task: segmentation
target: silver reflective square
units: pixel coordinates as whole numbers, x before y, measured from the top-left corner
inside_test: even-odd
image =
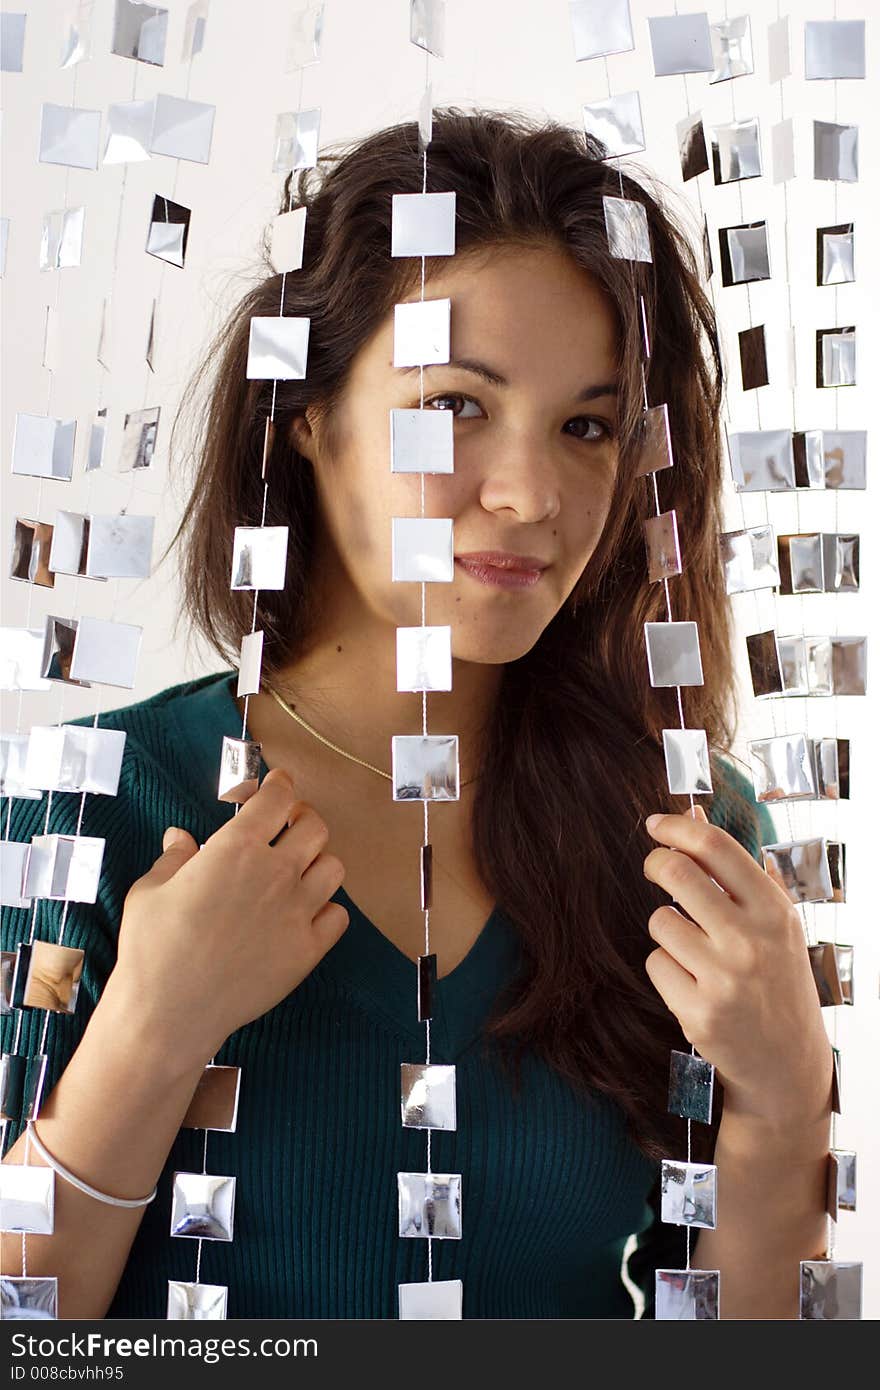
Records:
[[[49,554],[49,567],[55,574],[66,573],[74,575],[84,573],[83,565],[90,527],[89,518],[80,513],[60,509],[56,512]]]
[[[30,901],[22,892],[28,848],[28,843],[0,839],[0,868],[2,872],[0,879],[0,901],[2,905],[16,908],[30,906]]]
[[[454,1065],[434,1065],[401,1063],[401,1123],[405,1127],[445,1130],[456,1130],[456,1070]]]
[[[0,1167],[0,1228],[5,1232],[20,1232],[32,1234],[53,1234],[54,1228],[55,1171],[50,1167],[4,1163]]]
[[[719,1318],[719,1297],[720,1271],[693,1269],[684,1270],[656,1269],[655,1274],[655,1320],[715,1320]]]
[[[438,409],[405,409],[391,408],[390,413],[391,473],[452,473],[454,469],[454,417],[451,411]]]
[[[678,622],[645,622],[644,627],[650,682],[653,687],[699,685],[704,684],[700,652],[698,626],[696,622]]]
[[[392,517],[392,580],[403,582],[452,582],[454,578],[453,518],[411,517]]]
[[[396,671],[397,683],[396,687],[399,692],[410,692],[438,690],[447,691],[452,689],[451,627],[447,625],[435,626],[397,628]]]
[[[757,117],[713,127],[711,138],[714,181],[716,185],[760,176],[763,172],[760,146],[759,125]]]
[[[628,0],[608,0],[600,6],[595,5],[595,0],[570,0],[569,6],[575,61],[582,61],[604,56],[633,50],[634,46],[629,5]]]
[[[667,777],[669,789],[672,794],[704,794],[713,792],[706,730],[700,729],[664,729],[662,733]]]
[[[308,209],[304,206],[277,215],[272,220],[270,238],[270,259],[274,270],[278,273],[292,272],[302,267],[305,230]]]
[[[454,255],[455,250],[456,193],[450,192],[392,194],[391,257]]]
[[[43,102],[41,109],[41,121],[38,160],[42,162],[92,170],[97,169],[101,118],[101,112]]]
[[[447,297],[414,302],[399,303],[394,306],[394,331],[393,364],[394,368],[448,362],[450,355],[451,300]]]
[[[830,901],[832,897],[832,885],[825,837],[812,838],[761,846],[761,851],[765,870],[772,866],[774,879],[787,893],[792,903]]]
[[[260,589],[279,590],[284,589],[289,528],[285,526],[267,527],[236,527],[234,533],[232,568],[230,590],[247,590]]]
[[[224,735],[221,751],[220,770],[218,784],[218,800],[242,804],[258,791],[261,760],[261,743]]]
[[[818,593],[823,591],[823,555],[822,532],[790,535],[779,535],[778,543],[780,579],[779,590],[782,594],[803,593]]]
[[[181,57],[181,61],[186,63],[203,50],[207,23],[208,11],[210,0],[194,0],[187,9]]]
[[[50,614],[45,617],[43,650],[40,673],[51,680],[88,687],[88,682],[74,681],[70,675],[70,670],[78,623],[78,619],[67,619]]]
[[[208,1064],[203,1072],[181,1124],[181,1128],[194,1128],[224,1132],[235,1132],[237,1121],[241,1075],[241,1069],[236,1066]]]
[[[225,1241],[231,1241],[233,1236],[236,1177],[177,1171],[173,1175],[170,1235]]]
[[[671,1054],[668,1096],[668,1110],[672,1114],[709,1125],[711,1119],[714,1079],[714,1068],[713,1064],[697,1056],[673,1050]]]
[[[583,105],[583,121],[585,133],[601,141],[605,148],[604,158],[625,156],[645,149],[645,138],[639,91],[631,91],[613,95],[603,100]]]
[[[850,223],[817,228],[817,285],[828,285],[855,281],[854,256],[854,223]]]
[[[711,84],[754,73],[754,67],[750,20],[747,14],[710,23],[710,38],[714,67],[709,79]]]
[[[736,491],[790,491],[795,489],[795,475],[792,431],[783,429],[736,432],[728,435],[728,442],[733,482]]]
[[[4,1275],[0,1280],[0,1315],[3,1320],[57,1320],[58,1296],[58,1281],[56,1276],[34,1277]]]
[[[410,42],[439,58],[445,57],[445,0],[410,0]]]
[[[153,461],[161,407],[155,406],[127,412],[124,418],[123,432],[117,471],[121,473],[149,467]]]
[[[716,1180],[717,1170],[715,1165],[682,1162],[665,1159],[661,1161],[661,1220],[665,1223],[716,1229]]]
[[[795,177],[794,127],[790,117],[771,125],[771,159],[773,184],[787,183]]]
[[[169,1280],[166,1317],[170,1320],[221,1320],[226,1318],[228,1289],[224,1286]]]
[[[859,538],[858,534],[823,533],[822,539],[823,549],[823,580],[825,592],[855,592],[859,590]]]
[[[15,952],[3,950],[0,954],[0,1017],[12,1013],[12,981],[16,956]],[[1,840],[0,845],[5,848],[17,842]],[[22,875],[19,874],[17,882],[21,882]],[[0,880],[0,887],[2,887],[2,880]]]
[[[152,515],[92,514],[89,518],[85,572],[88,576],[98,578],[150,578],[152,546],[156,518]]]
[[[609,250],[613,257],[650,262],[652,257],[646,210],[641,202],[630,199],[603,195],[603,207]]]
[[[305,379],[307,372],[307,360],[311,318],[282,315],[251,317],[246,379],[272,380]]]
[[[795,486],[800,487],[823,488],[825,484],[825,468],[823,448],[823,432],[819,429],[793,432],[793,443],[795,474]]]
[[[109,104],[107,111],[106,135],[102,163],[108,165],[131,162],[142,162],[151,159],[150,150],[152,140],[155,105],[154,98],[146,100],[131,101]]]
[[[818,180],[845,181],[853,182],[858,181],[858,126],[813,120],[814,142],[814,178]]]
[[[814,799],[818,796],[811,742],[804,733],[791,733],[747,742],[756,799],[757,803]]]
[[[12,461],[12,473],[68,481],[72,478],[76,430],[76,421],[18,412],[15,418]]]
[[[770,278],[769,253],[766,222],[760,221],[755,223],[719,228],[719,240],[723,286],[728,286]]]
[[[849,768],[850,756],[848,739],[830,738],[813,738],[808,741],[811,746],[815,780],[819,799],[849,799]]]
[[[152,137],[150,147],[151,153],[205,164],[209,162],[216,109],[215,105],[191,101],[168,94],[160,93],[156,95]]]
[[[821,444],[824,468],[824,486],[828,488],[865,489],[866,481],[867,432],[863,430],[841,431],[821,431]]]
[[[10,72],[23,72],[23,52],[25,37],[27,15],[23,13],[15,13],[3,12],[0,16],[0,70]]]
[[[398,1284],[399,1306],[399,1318],[403,1320],[462,1319],[463,1288],[461,1279],[447,1280],[433,1280],[422,1282]]]
[[[702,117],[699,111],[687,115],[678,121],[676,127],[680,161],[683,181],[687,181],[709,170],[709,159]]]
[[[0,690],[12,691],[25,690],[49,691],[52,687],[50,681],[43,676],[45,640],[45,628],[0,627]]]
[[[28,1057],[15,1054],[3,1054],[0,1058],[0,1120],[24,1123],[38,1113],[42,1098],[48,1065],[48,1055],[38,1054]],[[12,1012],[12,1003],[4,1012]]]
[[[54,587],[55,575],[50,566],[50,555],[53,532],[52,525],[38,522],[30,518],[14,517],[14,525],[10,577],[19,581],[50,588]]]
[[[83,615],[78,623],[70,669],[71,676],[78,680],[92,681],[132,689],[135,683],[138,657],[143,631],[142,627]]]
[[[648,18],[649,32],[655,76],[673,75],[702,72],[713,72],[715,67],[707,13],[699,13]]]
[[[856,1211],[856,1166],[857,1156],[855,1152],[832,1149],[829,1155],[827,1193],[826,1208],[829,1216],[836,1222],[839,1218],[839,1211]]]
[[[147,253],[180,268],[184,266],[191,214],[189,209],[158,194],[154,199],[145,249]]]
[[[77,725],[33,726],[30,731],[25,776],[30,786],[60,792],[82,792],[116,796],[127,731]]]
[[[768,81],[773,84],[791,76],[790,28],[789,16],[783,16],[769,25],[767,32],[768,52]]]
[[[13,796],[39,800],[41,796],[40,791],[29,786],[25,779],[25,771],[29,739],[28,732],[20,733],[15,731],[8,733],[0,732],[0,796]],[[0,838],[0,845],[8,846],[17,842]]]
[[[804,21],[804,75],[806,80],[827,79],[864,79],[866,74],[865,61],[865,19]]]
[[[430,1237],[436,1239],[461,1238],[461,1174],[398,1172],[399,1232],[400,1237]]]
[[[74,1014],[86,955],[82,949],[64,946],[51,942],[35,940],[18,946],[12,985],[12,1001],[15,1008],[37,1009],[66,1014]],[[40,837],[35,837],[31,842],[32,848]]]
[[[131,0],[116,0],[111,52],[117,55],[159,66],[164,65],[167,33],[168,10]]]
[[[39,262],[41,270],[73,267],[81,265],[85,208],[81,206],[48,212],[43,216]]]
[[[862,1318],[862,1264],[858,1262],[812,1260],[800,1262],[800,1319],[805,1320],[857,1320]]]
[[[50,834],[32,837],[24,882],[25,896],[92,903],[96,901],[98,884],[105,843],[104,838]],[[69,949],[57,947],[59,951]]]
[[[236,693],[237,697],[259,693],[261,682],[261,675],[264,634],[263,629],[258,629],[251,633],[243,634],[241,640],[239,673]]]
[[[459,752],[457,735],[392,735],[392,774],[393,800],[449,801],[459,799]]]
[[[724,571],[726,592],[730,594],[775,587],[779,581],[776,544],[773,527],[768,525],[721,533],[720,538],[721,559]]]
[[[866,695],[866,638],[857,636],[839,637],[835,636],[829,639],[831,648],[832,684],[832,693],[836,695]]]
[[[817,366],[816,383],[817,387],[831,387],[856,385],[856,331],[854,326],[822,330],[816,331]]]
[[[675,509],[647,519],[644,524],[644,530],[648,562],[648,582],[658,582],[682,573],[682,562]]]
[[[431,142],[433,126],[432,84],[428,82],[425,87],[419,103],[418,116],[419,154],[423,156]]]
[[[808,947],[810,965],[821,1006],[853,1005],[853,945],[821,941]]]
[[[323,3],[309,5],[296,13],[291,20],[284,71],[288,72],[312,65],[320,61],[323,26]]]
[[[273,172],[283,173],[317,167],[321,111],[320,107],[296,112],[286,112],[279,114],[276,121],[273,162]]]
[[[636,476],[644,476],[674,465],[668,409],[668,404],[664,403],[651,407],[643,412],[642,423],[642,440],[636,472]]]

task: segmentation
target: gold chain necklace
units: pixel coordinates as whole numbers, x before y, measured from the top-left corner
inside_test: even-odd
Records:
[[[292,707],[273,689],[267,687],[269,692],[279,705],[295,720],[320,741],[330,748],[344,756],[375,772],[388,780],[392,780],[391,774],[349,753],[323,736],[294,711]],[[478,779],[475,777],[461,783],[461,787],[468,785]]]

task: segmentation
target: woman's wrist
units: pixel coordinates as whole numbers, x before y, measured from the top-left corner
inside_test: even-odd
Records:
[[[116,1052],[128,1054],[132,1064],[140,1070],[149,1066],[166,1084],[193,1080],[194,1085],[214,1053],[209,1044],[196,1042],[173,1024],[173,1020],[161,1009],[151,1009],[143,994],[116,966],[108,978],[89,1027],[103,1033],[105,1029]]]

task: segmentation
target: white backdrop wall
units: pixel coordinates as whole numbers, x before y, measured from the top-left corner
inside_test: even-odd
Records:
[[[223,664],[184,632],[173,635],[178,595],[173,558],[144,581],[96,581],[59,574],[52,590],[9,578],[14,516],[52,521],[56,509],[156,514],[154,563],[173,532],[190,479],[183,451],[169,457],[170,424],[183,386],[219,323],[256,274],[258,242],[278,203],[283,176],[272,173],[274,123],[278,112],[320,106],[322,147],[415,115],[425,85],[426,55],[409,43],[409,0],[326,0],[321,62],[298,73],[283,71],[290,7],[273,0],[211,0],[203,53],[181,63],[187,4],[171,0],[166,65],[158,68],[110,54],[113,0],[94,0],[91,61],[61,70],[59,54],[66,3],[4,5],[27,16],[23,73],[3,73],[3,214],[10,219],[2,321],[3,626],[42,627],[44,616],[88,613],[144,626],[137,682],[132,690],[52,686],[51,691],[0,697],[4,732],[110,710]],[[688,110],[701,110],[708,125],[756,115],[760,121],[765,176],[716,188],[709,173],[698,178],[717,270],[712,283],[729,368],[726,411],[732,428],[869,428],[868,491],[742,497],[728,489],[726,529],[772,521],[777,533],[825,529],[861,533],[862,591],[859,595],[776,597],[769,591],[733,598],[741,634],[766,629],[867,635],[869,652],[879,640],[877,582],[870,538],[877,523],[876,444],[868,414],[879,361],[870,304],[878,304],[875,28],[868,17],[868,81],[804,81],[803,21],[865,16],[865,0],[792,0],[792,4],[708,5],[709,20],[751,12],[756,74],[710,86],[706,76],[654,78],[646,17],[676,8],[653,0],[630,0],[636,50],[603,60],[575,63],[566,0],[447,0],[446,60],[429,60],[435,105],[514,107],[581,125],[583,104],[616,92],[640,90],[648,148],[624,165],[661,181],[696,242],[703,226],[696,180],[682,185],[675,126]],[[859,1152],[858,1212],[840,1214],[835,1255],[865,1260],[865,1317],[880,1315],[880,1147],[876,1100],[879,940],[870,886],[871,838],[879,769],[873,746],[870,659],[868,698],[756,701],[752,697],[742,640],[743,717],[735,752],[747,761],[746,739],[789,730],[851,739],[851,801],[801,804],[773,811],[780,840],[824,833],[847,844],[847,904],[807,906],[818,937],[831,934],[855,945],[855,1007],[824,1011],[843,1056],[844,1113],[837,1122],[836,1145]],[[163,158],[84,171],[36,162],[42,101],[97,110],[160,92],[217,104],[209,165]],[[10,471],[16,411],[78,419],[75,477],[68,483],[15,476]],[[745,288],[719,285],[717,227],[767,217],[770,230],[771,279]],[[812,117],[860,125],[860,182],[835,185],[812,179]],[[814,330],[847,323],[858,327],[858,380],[854,388],[815,389]],[[149,213],[157,193],[193,209],[185,270],[166,265],[144,252]],[[81,266],[41,272],[38,261],[42,218],[50,210],[84,205],[86,212]],[[853,220],[857,279],[834,290],[815,285],[815,227]],[[163,407],[155,456],[149,470],[115,472],[123,412],[157,404]],[[750,323],[767,325],[771,387],[740,392],[736,333]],[[772,181],[770,126],[788,116],[794,120],[797,178],[785,185]],[[793,73],[780,84],[768,83],[767,25],[789,15]],[[100,405],[108,410],[107,467],[84,472],[89,421]],[[45,305],[60,315],[60,350],[54,372],[42,366]],[[96,358],[103,299],[111,296],[109,373]],[[145,363],[145,347],[153,300],[159,301],[155,373]],[[786,376],[786,334],[795,331],[797,379],[792,391]]]

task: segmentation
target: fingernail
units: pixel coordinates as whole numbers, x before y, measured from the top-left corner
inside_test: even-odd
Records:
[[[180,832],[177,827],[171,826],[166,829],[163,836],[162,847],[164,852],[179,838]]]
[[[662,813],[655,813],[646,817],[645,824],[649,831],[653,830],[662,818]]]

